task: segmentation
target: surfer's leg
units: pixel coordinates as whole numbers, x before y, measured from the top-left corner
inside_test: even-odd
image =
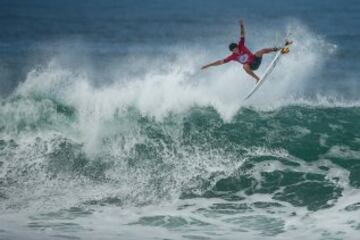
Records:
[[[243,67],[244,70],[251,76],[256,79],[257,83],[259,81],[259,77],[252,71],[250,64],[244,64]]]
[[[277,48],[265,48],[263,49],[262,49],[256,52],[254,55],[258,57],[261,57],[265,54],[269,53],[280,50]]]

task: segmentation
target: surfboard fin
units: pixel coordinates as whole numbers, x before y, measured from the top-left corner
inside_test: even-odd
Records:
[[[288,52],[290,51],[288,47],[285,47],[281,49],[281,53],[284,54],[290,53]]]

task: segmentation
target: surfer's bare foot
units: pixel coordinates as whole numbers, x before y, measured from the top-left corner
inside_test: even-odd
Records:
[[[284,53],[286,52],[287,54],[286,50],[283,49],[288,49],[286,47],[282,48],[283,47],[273,47],[272,49],[274,52],[279,51],[281,50],[283,54]],[[285,46],[291,45],[293,42],[292,40],[286,40],[285,42]]]

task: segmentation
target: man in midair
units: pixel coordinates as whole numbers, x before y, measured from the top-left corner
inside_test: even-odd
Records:
[[[202,70],[212,66],[216,66],[221,65],[227,63],[231,61],[236,61],[243,64],[243,69],[250,75],[258,81],[261,79],[253,72],[258,69],[261,63],[263,55],[281,50],[283,53],[287,53],[288,49],[286,48],[276,48],[278,47],[270,48],[264,48],[258,51],[253,54],[245,45],[245,29],[243,20],[241,18],[240,23],[240,40],[237,44],[232,42],[229,46],[229,50],[233,53],[224,59],[213,62],[202,67]],[[286,45],[291,44],[291,41],[286,41]]]

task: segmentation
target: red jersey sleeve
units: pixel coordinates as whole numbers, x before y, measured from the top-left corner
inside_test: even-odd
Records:
[[[241,37],[239,43],[238,42],[239,47],[244,47],[245,43],[245,38],[243,37]]]
[[[235,54],[232,54],[230,55],[223,60],[226,64],[228,62],[231,61],[236,59],[236,58]]]

